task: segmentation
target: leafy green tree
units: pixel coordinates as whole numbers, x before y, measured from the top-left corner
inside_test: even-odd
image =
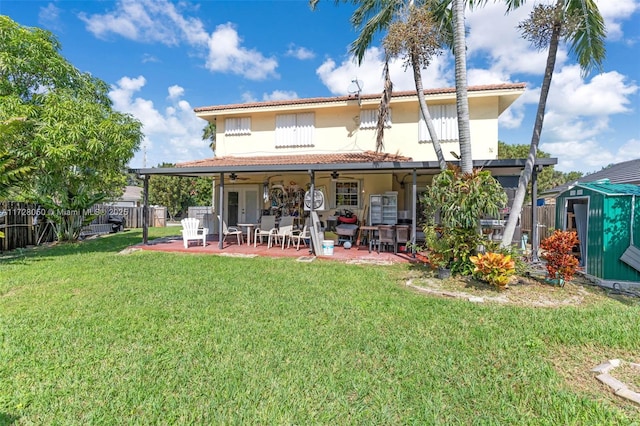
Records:
[[[78,238],[82,225],[93,218],[87,213],[95,203],[105,198],[121,195],[127,176],[122,172],[138,148],[142,137],[141,123],[129,115],[114,111],[108,96],[108,84],[86,73],[81,73],[60,55],[60,45],[52,34],[44,30],[22,27],[4,16],[0,17],[0,122],[9,124],[0,127],[0,138],[7,152],[19,163],[33,170],[28,180],[24,182],[26,199],[39,203],[48,210],[48,217],[54,224],[59,241],[72,241]]]
[[[538,175],[538,192],[541,193],[547,190],[568,182],[574,181],[582,176],[582,172],[573,172],[565,173],[555,170],[553,166],[549,166],[544,168]],[[502,141],[498,141],[498,159],[526,159],[529,153],[529,145],[523,144],[508,144]],[[538,149],[537,158],[551,158],[550,154]],[[531,187],[531,183],[528,184],[528,194],[530,194]],[[527,195],[526,200],[530,201],[532,199]]]
[[[604,38],[606,34],[604,21],[594,0],[557,0],[555,5],[547,5],[539,4],[535,6],[529,18],[519,25],[525,38],[529,40],[534,46],[540,49],[547,48],[547,60],[530,146],[524,171],[520,178],[518,187],[512,206],[512,212],[521,212],[528,185],[532,175],[543,125],[547,99],[549,93],[559,45],[562,40],[570,41],[570,49],[576,56],[584,75],[594,69],[599,69],[605,56]],[[519,214],[511,214],[505,227],[502,242],[502,247],[508,247],[512,241]]]
[[[149,181],[149,204],[165,206],[172,221],[177,217],[185,214],[190,206],[207,206],[211,205],[212,197],[212,181],[206,178],[192,178],[172,176],[162,176],[152,175]],[[174,164],[168,163],[163,163],[157,166],[162,168],[174,167]]]

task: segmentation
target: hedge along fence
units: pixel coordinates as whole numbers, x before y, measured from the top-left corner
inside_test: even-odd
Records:
[[[37,205],[17,202],[0,202],[0,232],[4,232],[5,238],[0,239],[0,251],[7,251],[48,242],[55,241],[55,233],[52,225],[45,220],[46,210]],[[97,205],[83,212],[87,214],[96,214],[93,224],[108,224],[109,215],[119,215],[125,217],[127,228],[141,228],[143,224],[143,207],[122,207],[106,205]],[[149,214],[149,226],[165,226],[166,207],[151,207]]]

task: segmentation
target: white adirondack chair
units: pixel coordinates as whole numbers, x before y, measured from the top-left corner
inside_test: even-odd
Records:
[[[208,232],[208,228],[200,228],[200,221],[195,218],[184,218],[181,222],[183,228],[181,232],[183,237],[184,247],[188,249],[188,241],[193,240],[202,241],[203,246],[207,246],[206,240]]]

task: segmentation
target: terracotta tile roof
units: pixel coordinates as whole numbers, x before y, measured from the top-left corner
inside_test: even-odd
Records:
[[[235,104],[223,105],[200,107],[194,108],[195,113],[200,112],[220,111],[236,109],[262,108],[282,106],[324,103],[343,102],[355,99],[354,94],[349,96],[329,97],[322,97],[258,102]],[[468,88],[468,92],[478,92],[496,90],[522,90],[526,88],[526,83],[505,83],[501,84],[470,86]],[[424,91],[426,96],[451,93],[455,95],[455,86],[450,88],[430,89]],[[412,91],[403,91],[393,92],[392,98],[407,97],[416,95],[416,90]],[[379,93],[377,94],[365,94],[360,96],[361,100],[377,99],[381,98]]]
[[[357,152],[322,154],[287,155],[245,157],[235,157],[231,156],[223,157],[217,157],[181,163],[176,164],[176,167],[203,167],[264,166],[277,165],[300,164],[328,164],[351,163],[388,162],[407,162],[412,161],[412,158],[403,156],[385,153],[378,153],[371,151]]]

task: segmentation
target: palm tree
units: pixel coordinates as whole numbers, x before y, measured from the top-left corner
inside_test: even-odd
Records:
[[[511,244],[517,221],[522,208],[528,183],[531,178],[537,155],[538,146],[543,127],[544,115],[556,60],[558,47],[561,39],[568,39],[571,43],[570,50],[575,54],[584,76],[595,68],[600,69],[605,56],[604,40],[606,32],[603,19],[596,4],[593,0],[557,0],[554,6],[536,5],[529,19],[520,25],[523,35],[538,48],[548,47],[547,61],[530,146],[529,154],[526,160],[524,171],[520,178],[518,187],[505,228],[501,245],[506,248]]]
[[[408,9],[408,18],[400,19],[390,24],[383,42],[385,50],[389,56],[397,56],[404,53],[405,57],[405,67],[411,66],[413,73],[421,113],[432,141],[439,165],[442,170],[446,170],[446,162],[443,155],[441,146],[426,103],[422,81],[421,69],[425,69],[431,61],[432,57],[440,53],[442,39],[437,26],[430,11],[426,6],[418,7],[410,5]]]
[[[397,17],[402,16],[405,10],[414,7],[414,0],[341,0],[346,3],[351,2],[359,5],[351,17],[351,22],[354,27],[360,29],[360,33],[356,40],[351,44],[350,51],[354,56],[358,64],[362,64],[365,52],[371,45],[375,34],[379,31],[387,30]],[[421,67],[422,62],[418,60],[416,55],[411,53],[411,49],[408,49],[411,57],[410,61],[414,74],[414,78],[422,116],[426,124],[441,169],[445,171],[446,165],[437,134],[430,115],[424,95],[424,90],[422,86]],[[310,8],[314,9],[320,0],[309,0]],[[433,3],[428,0],[420,2],[426,5]],[[385,87],[390,83],[387,78],[389,74],[386,74]],[[382,143],[378,138],[377,147]]]
[[[453,50],[455,61],[455,78],[458,127],[460,154],[460,164],[462,173],[471,173],[473,168],[469,120],[469,112],[467,86],[466,48],[465,37],[466,37],[464,12],[465,4],[465,0],[453,0],[452,4],[453,36]]]
[[[215,156],[216,142],[216,124],[212,122],[208,122],[206,126],[204,127],[202,135],[202,140],[208,140],[210,141],[209,146],[209,148],[213,151]]]

